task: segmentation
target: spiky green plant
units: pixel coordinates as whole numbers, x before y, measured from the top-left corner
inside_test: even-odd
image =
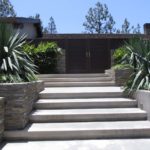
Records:
[[[1,25],[0,23],[0,82],[26,82],[36,80],[35,74],[34,74],[36,71],[36,67],[28,56],[22,49],[22,48],[25,43],[26,35],[24,35],[20,36],[19,31],[15,33],[14,34],[10,28],[10,26],[2,23]]]
[[[145,40],[140,38],[134,38],[130,40],[129,41],[128,43],[127,41],[124,47],[127,52],[124,57],[122,61],[122,64],[126,64],[128,63],[133,67],[134,71],[127,85],[125,90],[129,92],[134,91],[140,89],[145,89],[150,90],[150,42],[149,40]]]

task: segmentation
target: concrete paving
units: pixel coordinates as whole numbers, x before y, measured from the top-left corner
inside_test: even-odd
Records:
[[[33,112],[30,116],[30,121],[33,122],[54,122],[77,121],[82,121],[80,122],[87,121],[117,121],[121,120],[125,121],[130,120],[146,120],[147,118],[147,113],[144,111],[140,109],[136,108],[109,108],[107,109],[65,109],[57,110],[59,109],[47,110],[37,110]]]
[[[104,93],[115,92],[113,93],[118,92],[123,92],[123,90],[119,87],[54,87],[56,88],[52,87],[54,88],[45,88],[45,90],[41,92],[41,94],[54,93],[92,93],[90,92],[99,93]]]
[[[99,82],[92,82],[94,81],[90,82],[89,81],[87,82],[45,82],[45,87],[87,87],[85,86],[89,87],[93,87],[98,86],[96,87],[101,86],[115,86],[115,82],[113,81],[109,81],[101,82],[103,81]]]
[[[78,78],[93,77],[110,77],[110,75],[105,73],[101,73],[91,74],[84,73],[86,74],[41,74],[37,76],[41,79],[42,78],[68,78],[66,77],[71,78],[72,76],[72,78],[76,77],[74,78]]]
[[[64,78],[42,78],[43,81],[48,82],[85,82],[92,81],[90,82],[94,81],[92,82],[106,81],[112,81],[114,80],[110,77],[96,77],[92,78],[94,77],[90,78],[89,77],[79,78],[66,78],[62,77]]]
[[[107,138],[111,139],[118,138],[150,138],[150,122],[148,121],[116,121],[112,122],[88,122],[62,123],[34,123],[30,126],[27,128],[23,130],[11,131],[5,131],[4,134],[4,138],[7,140],[58,140],[66,140],[93,139],[103,139]]]
[[[130,108],[137,107],[137,102],[138,101],[129,99],[121,98],[97,98],[90,98],[92,99],[86,98],[88,99],[41,99],[36,102],[35,107],[37,109],[69,109],[86,108],[84,109],[89,108]]]
[[[76,141],[78,140],[72,141],[39,141],[33,142],[35,141],[18,142],[14,143],[9,142],[1,149],[4,150],[43,150],[149,150],[150,148],[150,139],[123,139],[119,140],[119,139],[117,140],[84,140]]]
[[[122,97],[123,95],[123,90],[119,87],[52,87],[50,88],[45,88],[45,90],[40,93],[39,97],[40,99],[55,98],[86,98],[106,98]]]
[[[111,109],[68,109],[56,110],[58,109],[54,110],[37,110],[32,113],[32,115],[70,115],[75,114],[79,115],[82,114],[96,114],[94,115],[99,114],[99,115],[102,114],[102,115],[109,114],[114,114],[114,115],[119,113],[120,114],[127,114],[125,113],[129,114],[127,113],[132,114],[132,113],[135,114],[141,115],[139,114],[143,113],[141,114],[146,114],[146,112],[138,108],[113,108]]]

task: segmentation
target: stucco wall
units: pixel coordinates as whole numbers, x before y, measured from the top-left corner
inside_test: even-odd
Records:
[[[24,23],[22,27],[23,28],[19,28],[15,29],[14,26],[15,25],[9,24],[10,29],[11,27],[13,31],[14,29],[14,32],[19,31],[21,35],[24,34],[26,34],[28,39],[33,39],[37,37],[37,33],[36,28],[34,25],[35,24],[25,23]]]
[[[27,34],[28,38],[32,39],[33,37],[33,39],[37,37],[37,32],[35,27],[34,24],[24,23],[23,26],[23,28],[18,30],[21,32],[19,33],[24,34],[24,33]]]
[[[0,97],[0,143],[2,140],[4,129],[4,98]]]
[[[150,119],[150,91],[144,90],[140,90],[136,92],[135,95],[135,99],[136,99],[138,103],[138,107],[139,107],[147,112],[149,121]]]

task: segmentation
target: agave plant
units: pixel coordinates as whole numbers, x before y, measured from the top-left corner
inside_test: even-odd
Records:
[[[28,56],[22,49],[22,48],[25,43],[26,35],[24,35],[20,36],[19,31],[15,33],[13,33],[9,26],[5,24],[0,24],[0,82],[26,82],[34,80],[36,80],[35,74],[34,74],[36,71],[36,67]]]
[[[150,90],[150,41],[139,38],[134,38],[130,40],[130,41],[126,43],[124,47],[127,52],[122,61],[123,64],[127,64],[128,63],[133,67],[134,71],[128,83],[127,84],[126,91],[130,91],[128,92],[134,91],[140,89],[145,89]]]

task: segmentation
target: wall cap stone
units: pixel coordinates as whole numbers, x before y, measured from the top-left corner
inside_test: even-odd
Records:
[[[11,85],[27,85],[37,83],[44,82],[41,80],[36,80],[38,81],[25,82],[11,83],[0,83],[0,86]]]

